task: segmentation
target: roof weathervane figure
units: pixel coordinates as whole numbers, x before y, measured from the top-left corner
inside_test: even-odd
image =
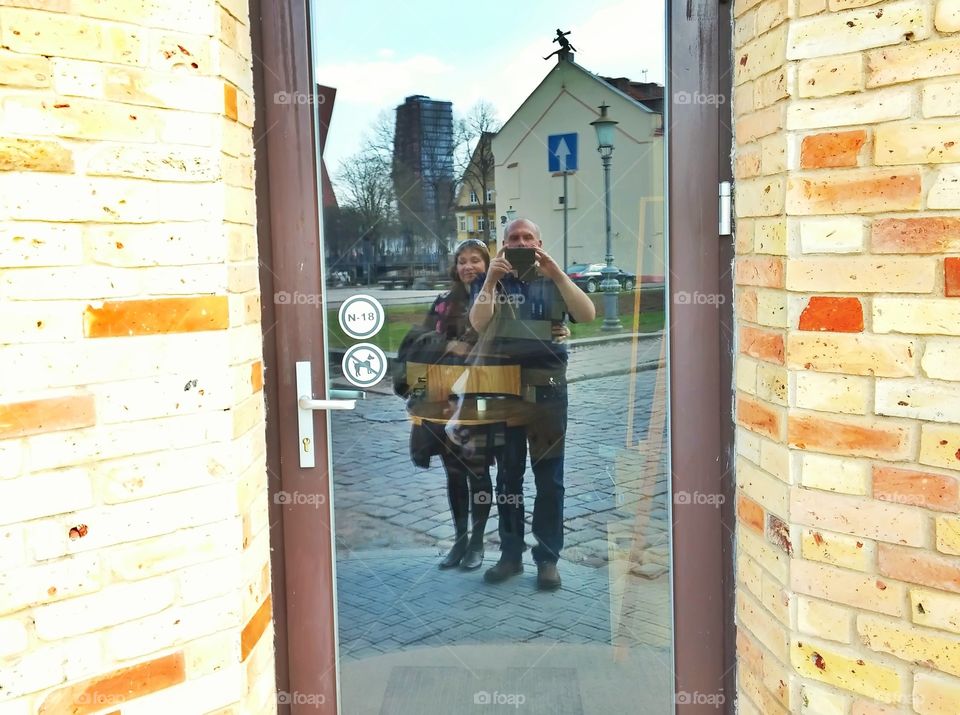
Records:
[[[576,51],[576,48],[572,46],[565,36],[570,34],[571,31],[563,32],[559,27],[556,31],[557,35],[553,40],[554,43],[559,43],[560,47],[542,59],[546,60],[554,55],[558,55],[558,59],[563,60],[569,59],[571,53]]]

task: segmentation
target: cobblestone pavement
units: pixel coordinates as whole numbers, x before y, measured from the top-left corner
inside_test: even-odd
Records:
[[[333,413],[334,463],[334,499],[337,530],[338,618],[341,656],[346,663],[415,648],[471,644],[612,644],[631,649],[670,649],[669,522],[665,404],[653,398],[662,369],[646,369],[659,361],[660,338],[642,340],[635,359],[630,342],[585,345],[571,348],[565,496],[565,544],[560,564],[563,588],[551,594],[535,591],[535,567],[527,554],[525,574],[493,587],[482,582],[482,571],[497,559],[496,510],[490,515],[485,566],[476,572],[439,571],[435,564],[453,539],[443,470],[436,457],[426,471],[412,466],[408,452],[409,424],[402,401],[382,389],[359,403],[355,411]],[[532,476],[528,468],[524,497],[533,504]],[[659,434],[647,434],[650,424],[661,427]],[[631,363],[642,369],[627,373]]]

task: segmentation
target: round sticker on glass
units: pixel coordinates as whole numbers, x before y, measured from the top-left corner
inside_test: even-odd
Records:
[[[338,314],[338,319],[341,329],[350,337],[356,339],[365,339],[373,336],[383,327],[385,319],[385,312],[378,300],[371,296],[363,294],[359,294],[350,297],[341,304]]]
[[[345,353],[341,363],[342,374],[352,384],[358,387],[369,387],[379,382],[386,375],[388,363],[384,352],[376,345],[369,343],[360,343],[350,347]]]

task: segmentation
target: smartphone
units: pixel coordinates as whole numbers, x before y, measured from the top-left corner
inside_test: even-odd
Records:
[[[535,279],[537,275],[535,264],[536,258],[536,252],[534,248],[505,248],[504,256],[516,272],[518,279],[525,282],[529,282]]]

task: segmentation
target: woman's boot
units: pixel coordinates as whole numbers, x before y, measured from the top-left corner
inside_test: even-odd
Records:
[[[453,546],[444,558],[438,565],[440,569],[449,569],[461,565],[464,555],[468,549],[468,540],[467,519],[463,519],[455,520],[455,540]]]
[[[440,569],[448,569],[458,566],[467,549],[468,538],[469,501],[470,497],[465,476],[462,471],[457,469],[455,464],[445,464],[447,471],[448,498],[455,529],[455,540],[453,546],[444,558],[438,565]]]
[[[466,551],[461,560],[460,567],[465,570],[473,570],[478,568],[483,564],[485,532],[486,525],[491,508],[492,494],[492,484],[487,484],[473,492],[472,517],[472,531]]]

